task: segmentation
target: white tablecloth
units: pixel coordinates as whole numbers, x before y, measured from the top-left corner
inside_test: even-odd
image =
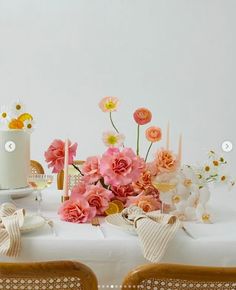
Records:
[[[20,256],[16,259],[11,259],[4,257],[0,257],[0,261],[37,261],[67,259],[78,260],[86,264],[91,267],[98,277],[100,286],[104,285],[108,290],[107,285],[113,289],[111,285],[120,285],[123,277],[131,269],[141,264],[147,263],[142,255],[137,237],[128,233],[120,231],[102,222],[102,227],[105,237],[97,227],[93,227],[89,224],[74,224],[63,222],[58,219],[57,212],[60,202],[60,192],[53,190],[48,190],[43,193],[43,200],[42,207],[43,215],[50,218],[54,221],[55,225],[56,236],[54,236],[49,228],[45,227],[37,231],[22,235],[22,250]],[[162,262],[194,264],[195,265],[230,266],[236,266],[236,197],[235,192],[217,191],[212,193],[212,196],[210,204],[214,215],[214,224],[207,225],[199,224],[187,224],[186,226],[197,239],[192,239],[181,230],[169,245]],[[36,210],[36,204],[33,195],[16,200],[16,204],[29,210]]]

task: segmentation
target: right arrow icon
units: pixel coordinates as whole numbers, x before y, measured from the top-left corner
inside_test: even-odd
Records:
[[[228,141],[224,141],[222,144],[222,150],[225,152],[229,152],[233,149],[233,145],[232,142]]]

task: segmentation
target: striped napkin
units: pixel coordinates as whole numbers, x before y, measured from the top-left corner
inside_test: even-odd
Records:
[[[0,207],[0,255],[5,255],[11,257],[15,257],[19,255],[21,247],[21,238],[20,227],[23,225],[24,221],[24,209],[19,209],[18,211],[16,207],[14,204],[10,203],[3,203]]]
[[[135,229],[138,235],[141,245],[144,256],[146,259],[152,262],[159,262],[166,251],[167,246],[170,240],[174,237],[181,225],[181,223],[176,216],[171,215],[167,214],[161,214],[160,211],[155,211],[146,213],[140,208],[136,206],[130,206],[122,211],[121,215],[126,222],[132,225]]]

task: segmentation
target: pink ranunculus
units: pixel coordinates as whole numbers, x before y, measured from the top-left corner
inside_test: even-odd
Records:
[[[152,118],[152,114],[150,110],[146,108],[140,108],[136,110],[133,115],[135,122],[139,125],[144,125],[150,122]]]
[[[138,180],[140,175],[144,169],[145,165],[144,160],[135,154],[131,148],[125,148],[121,151],[117,148],[109,148],[103,155],[100,162],[100,171],[103,177],[106,184],[114,186],[120,186],[129,184]]]
[[[145,133],[147,140],[153,143],[154,142],[160,141],[162,137],[162,133],[160,128],[153,126],[152,126],[148,128]]]
[[[93,217],[95,217],[96,213],[96,208],[94,207],[90,207],[90,206],[88,202],[85,198],[79,198],[81,199],[73,200],[69,200],[64,202],[59,209],[58,213],[60,217],[61,220],[74,223],[83,223],[90,222]]]
[[[84,175],[82,179],[84,181],[91,184],[96,182],[101,178],[100,169],[100,158],[97,156],[91,156],[93,157],[88,157],[84,164],[83,163],[82,172]]]
[[[109,207],[109,203],[111,199],[112,199],[114,195],[113,195],[112,191],[106,189],[99,184],[95,185],[88,185],[85,193],[84,196],[88,202],[90,206],[95,207],[98,215],[102,215],[107,208]]]
[[[171,151],[164,149],[163,149],[158,152],[153,162],[149,163],[148,166],[149,170],[151,171],[152,175],[156,175],[160,173],[166,173],[173,172],[178,168],[179,164],[179,162],[177,156],[172,153]]]
[[[49,169],[51,167],[53,168],[52,172],[55,173],[57,173],[61,171],[64,167],[65,147],[65,142],[61,140],[57,139],[52,142],[45,154],[44,154],[46,162],[50,165],[48,165]],[[77,147],[77,143],[74,143],[73,146],[69,140],[69,158],[68,163],[71,164],[73,163],[74,158],[76,154]]]
[[[135,197],[129,197],[127,201],[126,206],[135,205],[139,207],[145,211],[146,212],[154,211],[156,210],[160,210],[161,208],[161,203],[160,199],[156,196],[152,195],[146,195],[143,193],[142,193]]]
[[[119,200],[123,202],[124,203],[126,203],[127,199],[127,197],[132,196],[135,194],[133,186],[130,184],[123,186],[112,186],[111,189],[114,195],[114,198]]]

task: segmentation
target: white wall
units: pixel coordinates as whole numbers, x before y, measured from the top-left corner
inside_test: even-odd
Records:
[[[135,146],[135,127],[132,121],[132,111],[139,106],[149,107],[154,113],[153,123],[165,128],[169,119],[172,128],[173,148],[177,148],[177,136],[181,131],[184,136],[184,160],[194,162],[202,159],[205,151],[211,148],[221,151],[221,142],[229,138],[236,146],[235,117],[236,23],[235,13],[236,9],[236,1],[222,0],[96,0],[0,0],[0,104],[8,103],[20,95],[30,111],[34,114],[37,121],[37,129],[32,137],[32,158],[43,161],[43,153],[52,139],[69,137],[79,143],[78,158],[82,159],[91,154],[101,153],[104,149],[101,139],[102,132],[109,127],[108,116],[98,109],[97,104],[103,95],[114,95],[119,97],[121,101],[120,111],[114,116],[121,131],[126,134],[128,144]],[[235,150],[227,155],[236,164]]]

